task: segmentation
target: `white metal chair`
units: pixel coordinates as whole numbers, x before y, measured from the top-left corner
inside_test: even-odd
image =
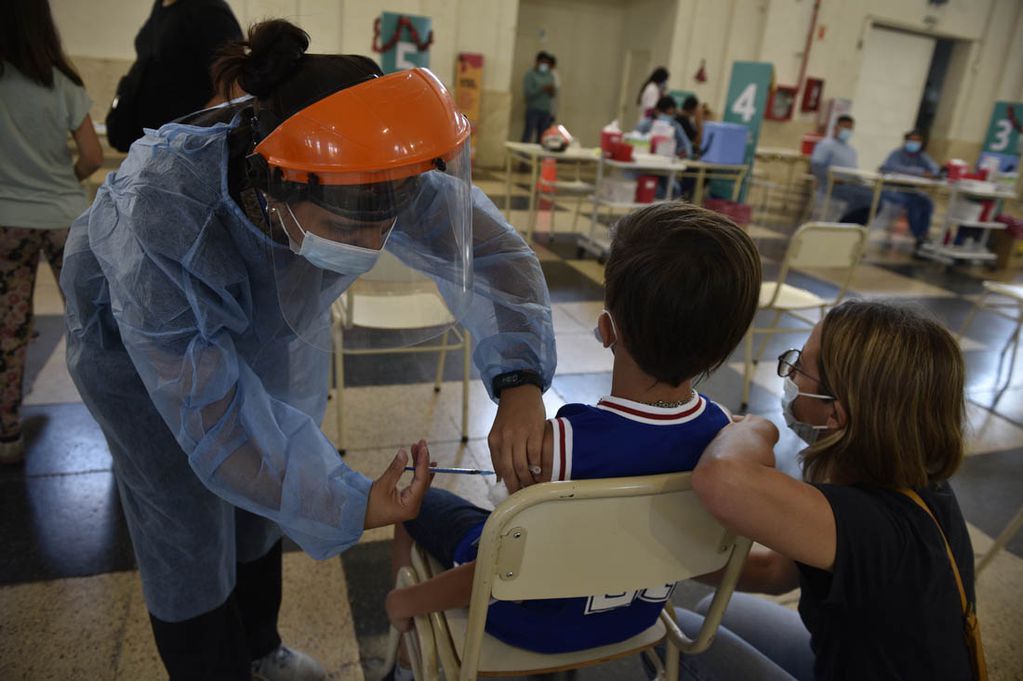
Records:
[[[487,520],[480,543],[469,610],[455,610],[414,618],[414,632],[403,636],[418,681],[437,679],[439,667],[447,680],[543,673],[583,667],[648,650],[664,639],[668,640],[666,665],[650,654],[661,678],[677,680],[679,651],[694,655],[709,647],[740,574],[751,544],[750,540],[732,535],[703,508],[691,487],[691,472],[639,477],[546,483],[529,487],[506,499]],[[484,625],[490,600],[526,600],[629,592],[653,585],[669,584],[724,568],[724,575],[697,638],[691,640],[677,627],[669,602],[658,621],[647,630],[621,643],[571,653],[541,654],[510,646],[484,633]],[[398,575],[398,586],[407,586],[429,578],[441,568],[413,546],[413,569],[403,568]],[[393,629],[389,665],[393,663],[400,637]]]
[[[803,327],[778,327],[781,318],[785,313],[813,327],[823,316],[825,308],[840,301],[845,295],[855,267],[861,257],[867,241],[867,228],[849,223],[810,222],[802,226],[793,234],[780,268],[777,282],[763,282],[760,293],[758,311],[770,311],[774,312],[771,324],[766,327],[757,327],[755,321],[747,332],[744,345],[745,359],[743,393],[741,409],[745,410],[748,405],[753,369],[765,350],[768,338],[764,337],[755,358],[753,354],[754,335],[804,331]],[[785,283],[791,269],[807,268],[844,268],[838,293],[833,299],[825,299],[808,290]],[[801,311],[818,310],[817,319],[804,316]]]
[[[996,373],[996,382],[1001,375],[1006,353],[1012,348],[1011,358],[1004,382],[999,388],[995,398],[996,403],[1010,384],[1016,360],[1021,329],[1023,325],[1023,285],[1014,285],[991,281],[983,281],[985,291],[971,309],[957,335],[960,340],[971,325],[977,312],[984,309],[1016,323],[999,356],[999,362]],[[1021,507],[996,539],[986,554],[978,561],[975,572],[978,577],[991,561],[1023,526],[1023,507]],[[994,301],[988,300],[992,296],[996,296]]]
[[[438,352],[438,360],[434,389],[435,393],[440,392],[447,352],[462,349],[463,360],[461,441],[468,442],[468,412],[471,347],[470,335],[466,329],[454,325],[454,320],[435,284],[424,276],[414,282],[398,284],[375,280],[371,274],[358,281],[332,305],[333,358],[338,450],[343,456],[346,450],[345,422],[343,417],[344,393],[344,355],[355,355]],[[439,342],[401,347],[345,347],[344,332],[357,328],[396,334],[420,328],[451,327],[438,334]],[[393,260],[395,268],[404,267],[390,254],[385,251],[380,260]],[[389,267],[386,261],[382,269]]]

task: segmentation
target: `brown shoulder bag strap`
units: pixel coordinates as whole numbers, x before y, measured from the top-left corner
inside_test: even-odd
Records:
[[[910,489],[897,490],[909,498],[930,516],[937,527],[945,545],[946,551],[959,592],[964,619],[964,632],[966,644],[975,681],[987,681],[987,671],[980,631],[974,605],[968,601],[959,570],[950,545],[940,524],[929,507],[916,492]]]

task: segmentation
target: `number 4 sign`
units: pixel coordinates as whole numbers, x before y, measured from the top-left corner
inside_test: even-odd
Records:
[[[753,160],[773,76],[773,66],[769,63],[737,61],[733,64],[723,118],[724,122],[739,123],[747,127],[747,141],[745,155],[745,164],[750,165]],[[741,202],[745,197],[745,186],[740,197]]]

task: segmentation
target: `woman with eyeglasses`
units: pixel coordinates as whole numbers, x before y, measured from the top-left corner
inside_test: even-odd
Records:
[[[804,480],[794,480],[775,469],[773,448],[779,436],[773,424],[756,416],[739,417],[708,446],[693,474],[693,487],[708,510],[729,529],[757,541],[738,586],[741,591],[780,594],[801,587],[798,613],[764,599],[736,593],[715,642],[706,653],[684,659],[682,666],[696,678],[819,679],[983,679],[983,653],[972,657],[964,630],[964,612],[974,604],[973,552],[964,519],[948,480],[962,461],[964,446],[964,362],[955,339],[943,326],[914,310],[881,302],[850,301],[837,306],[815,327],[801,350],[789,350],[779,357],[778,373],[785,383],[783,405],[787,424],[809,445],[802,453]],[[679,610],[680,625],[689,632],[699,627],[700,615]],[[950,555],[954,557],[967,606],[963,603]],[[912,498],[914,491],[923,502],[921,507]]]

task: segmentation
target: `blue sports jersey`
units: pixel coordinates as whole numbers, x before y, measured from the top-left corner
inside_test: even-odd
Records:
[[[615,397],[605,397],[596,406],[566,404],[551,421],[554,439],[553,480],[586,479],[635,476],[692,470],[706,446],[730,420],[729,412],[702,395],[677,408],[659,408]],[[486,628],[488,633],[508,644],[543,653],[566,652],[615,643],[631,637],[653,625],[675,586],[655,585],[622,594],[598,595],[587,598],[546,599],[514,602],[494,601],[489,607]],[[454,555],[456,565],[475,560],[483,522],[462,536]]]

